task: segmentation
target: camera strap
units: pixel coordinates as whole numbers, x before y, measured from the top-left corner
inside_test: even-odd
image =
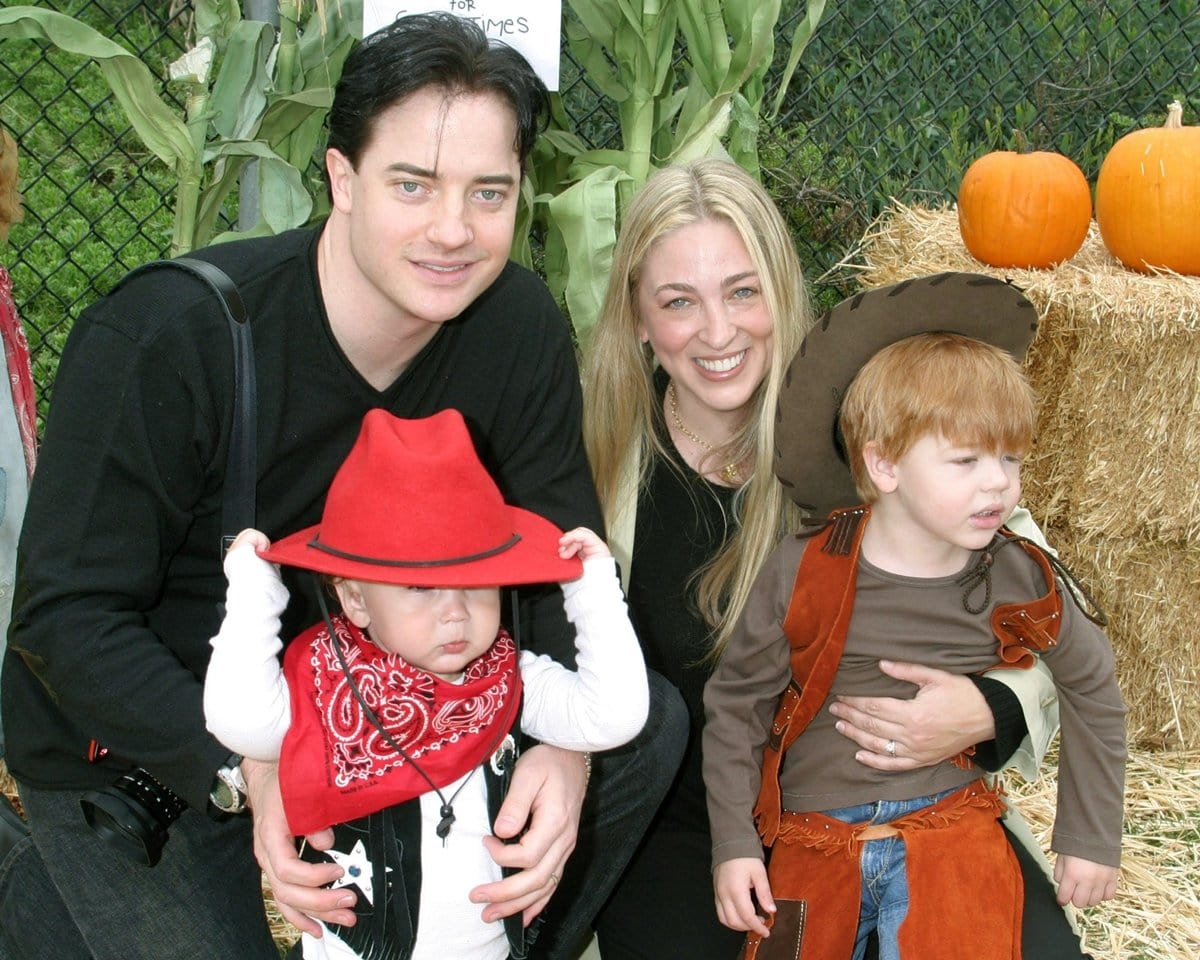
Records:
[[[152,261],[134,269],[122,280],[122,284],[142,273],[161,268],[174,268],[183,270],[207,285],[216,296],[231,331],[235,380],[233,416],[223,489],[222,526],[219,556],[223,557],[238,532],[255,525],[256,507],[256,424],[257,390],[252,337],[246,308],[235,283],[222,269],[207,261],[189,257]]]

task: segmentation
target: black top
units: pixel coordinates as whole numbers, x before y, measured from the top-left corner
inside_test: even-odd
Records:
[[[716,555],[736,526],[732,510],[735,490],[708,482],[679,458],[660,416],[656,418],[659,432],[671,459],[654,458],[649,479],[639,493],[628,595],[631,615],[649,667],[660,673],[681,691],[689,712],[692,729],[681,772],[660,809],[659,820],[702,830],[707,836],[708,826],[700,759],[700,732],[704,723],[703,688],[713,666],[704,659],[712,647],[711,630],[701,616],[695,603],[696,585],[692,575]],[[668,380],[660,369],[655,377],[660,401]]]
[[[213,773],[229,754],[203,728],[202,683],[225,586],[219,553],[222,485],[232,417],[232,351],[229,329],[209,288],[178,270],[160,270],[139,277],[83,312],[70,335],[61,364],[20,545],[18,582],[2,697],[10,770],[31,784],[51,788],[99,786],[136,763],[201,810],[205,807]],[[580,437],[581,396],[570,331],[543,283],[513,263],[463,315],[445,324],[391,386],[378,392],[354,370],[331,334],[318,285],[315,254],[319,228],[220,245],[192,254],[220,265],[237,283],[252,323],[258,391],[258,527],[274,540],[319,521],[327,487],[357,435],[364,413],[377,406],[408,418],[458,408],[506,498],[561,525],[603,528]],[[523,627],[523,643],[573,664],[574,652],[557,587],[546,587]],[[310,577],[285,578],[293,596],[281,633],[290,638],[318,618]],[[86,760],[92,740],[112,751],[96,765]]]

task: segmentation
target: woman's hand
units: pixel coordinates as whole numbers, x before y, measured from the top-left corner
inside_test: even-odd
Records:
[[[912,683],[917,687],[915,695],[907,700],[884,697],[839,697],[828,709],[839,719],[836,730],[860,746],[854,757],[863,764],[881,770],[909,770],[941,762],[978,743],[993,739],[995,735],[994,719],[983,695],[968,677],[910,663],[880,661],[880,669],[889,676]]]
[[[584,754],[539,744],[525,752],[518,761],[508,793],[493,825],[494,836],[483,839],[494,861],[503,867],[516,868],[521,871],[500,881],[474,887],[468,896],[472,902],[488,904],[481,916],[488,923],[521,911],[526,926],[544,909],[561,879],[565,864],[575,845],[587,778]],[[503,841],[519,837],[515,842],[507,843]]]

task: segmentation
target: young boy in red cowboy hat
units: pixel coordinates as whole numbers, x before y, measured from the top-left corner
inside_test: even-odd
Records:
[[[871,931],[878,933],[880,960],[972,957],[1011,960],[1021,956],[1021,875],[998,821],[1005,805],[968,758],[886,774],[858,762],[826,706],[839,695],[909,698],[909,686],[879,670],[880,661],[906,660],[964,674],[1044,660],[1054,676],[1063,724],[1058,811],[1053,840],[1060,902],[1086,906],[1114,896],[1119,865],[1125,749],[1122,705],[1101,613],[1085,613],[1077,598],[1081,589],[1049,554],[1002,529],[1020,496],[1020,462],[1031,446],[1035,417],[1033,395],[1016,361],[1032,340],[1034,311],[1016,289],[987,277],[944,275],[867,293],[842,305],[808,337],[795,358],[780,403],[777,473],[798,504],[834,512],[817,533],[785,540],[760,574],[746,612],[705,692],[704,770],[714,839],[714,885],[719,915],[729,927],[750,931],[743,957],[861,958]]]
[[[358,924],[304,937],[303,956],[502,958],[525,953],[519,914],[504,925],[484,922],[466,892],[500,874],[484,843],[515,757],[515,727],[541,741],[581,751],[610,749],[635,737],[646,719],[648,699],[644,662],[626,612],[610,552],[594,533],[581,527],[565,534],[541,516],[507,504],[477,456],[461,414],[451,409],[422,420],[402,420],[374,409],[329,490],[321,523],[272,544],[258,530],[243,531],[224,560],[229,583],[225,619],[215,639],[204,691],[208,729],[235,752],[260,759],[279,759],[280,788],[290,828],[298,837],[333,828],[336,844],[324,854],[346,870],[338,885],[354,885],[358,894]],[[501,586],[562,581],[566,610],[577,631],[578,673],[520,649],[501,624]],[[288,594],[272,561],[326,575],[342,607],[289,644],[280,669],[278,631]]]

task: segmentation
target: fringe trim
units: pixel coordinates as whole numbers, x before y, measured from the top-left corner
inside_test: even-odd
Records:
[[[864,841],[859,838],[859,831],[870,824],[849,824],[816,812],[804,813],[784,812],[776,840],[786,844],[799,844],[820,852],[827,856],[845,855],[857,859]],[[998,784],[994,789],[987,787],[981,779],[964,787],[928,808],[900,818],[889,823],[901,833],[927,829],[940,829],[953,825],[970,812],[978,810],[1001,816],[1006,809],[1002,786]]]

